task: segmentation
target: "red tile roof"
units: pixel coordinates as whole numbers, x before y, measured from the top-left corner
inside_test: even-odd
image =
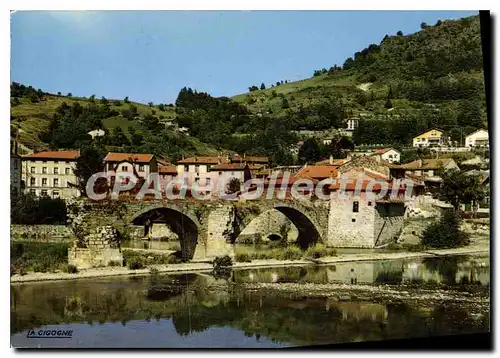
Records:
[[[303,168],[297,173],[296,172],[295,177],[300,178],[322,179],[325,178],[336,178],[338,174],[337,168],[335,166],[325,165],[317,165],[313,166],[307,166]]]
[[[180,160],[176,163],[181,164],[214,164],[225,163],[229,163],[229,161],[226,157],[216,156],[196,156]]]
[[[242,163],[223,163],[216,165],[209,170],[213,171],[240,171],[244,170],[247,165]]]
[[[171,174],[175,175],[177,174],[177,170],[175,166],[171,165],[158,165],[158,172],[162,174]]]
[[[125,161],[141,163],[149,163],[154,158],[153,154],[128,153],[123,153],[109,152],[104,159],[105,162],[118,162]]]
[[[24,159],[37,160],[37,159],[41,160],[45,159],[62,160],[75,160],[79,157],[80,153],[79,151],[45,151],[43,152],[34,153],[26,155],[25,154],[22,158]]]
[[[233,156],[232,155],[231,161],[234,162],[242,162],[259,163],[266,164],[269,162],[269,158],[266,156],[251,156],[245,155],[243,157],[237,154]]]
[[[380,148],[375,150],[375,154],[383,154],[391,150],[395,150],[392,148]]]

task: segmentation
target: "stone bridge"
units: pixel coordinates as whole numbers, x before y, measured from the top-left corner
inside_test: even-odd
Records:
[[[127,235],[138,230],[144,230],[143,237],[147,235],[153,223],[165,223],[179,238],[183,257],[195,260],[201,260],[227,254],[233,257],[234,253],[234,245],[238,240],[239,234],[254,220],[264,213],[270,210],[277,210],[289,219],[297,229],[298,233],[297,243],[304,248],[317,242],[327,243],[329,210],[330,202],[322,200],[311,201],[283,200],[234,201],[219,200],[215,201],[185,200],[160,200],[129,202],[117,201],[111,201],[104,203],[93,203],[88,205],[89,214],[85,221],[92,227],[108,225],[115,227],[119,232]]]
[[[196,200],[192,198],[173,200],[120,201],[110,201],[99,203],[88,203],[89,214],[86,219],[89,228],[108,225],[115,227],[118,232],[130,237],[145,237],[152,231],[153,223],[166,224],[179,238],[182,256],[187,259],[200,260],[208,259],[223,255],[234,256],[234,246],[243,230],[254,220],[262,220],[263,214],[273,210],[280,212],[294,225],[298,233],[297,244],[303,248],[319,242],[331,247],[360,247],[371,248],[383,246],[398,238],[403,228],[405,206],[403,202],[369,201],[362,198],[343,201],[313,199],[309,200],[284,199],[236,201],[220,200]]]

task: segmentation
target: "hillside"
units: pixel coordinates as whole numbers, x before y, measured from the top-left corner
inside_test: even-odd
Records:
[[[385,36],[379,44],[372,44],[347,59],[342,67],[334,66],[314,71],[314,76],[300,81],[274,84],[269,88],[250,92],[237,95],[231,98],[243,105],[253,114],[286,118],[295,130],[305,129],[318,131],[318,136],[330,129],[345,127],[345,118],[353,116],[377,120],[395,120],[403,118],[412,119],[414,124],[410,135],[434,126],[444,129],[456,140],[462,133],[472,132],[475,128],[487,126],[479,16],[461,19],[442,21],[433,26],[422,24],[422,31],[408,35]],[[358,145],[367,142],[384,143],[381,139],[390,140],[392,136],[381,138],[377,135],[370,139],[365,135],[357,135]],[[407,136],[399,140],[403,143],[408,141]]]
[[[85,98],[52,94],[14,83],[11,89],[11,136],[16,136],[16,129],[20,130],[18,136],[21,151],[26,153],[34,150],[38,151],[53,148],[65,149],[76,148],[78,145],[54,145],[51,141],[51,131],[56,114],[65,105],[72,107],[77,104],[84,108],[91,106],[102,108],[106,107],[107,111],[94,126],[88,127],[94,129],[102,128],[108,137],[121,132],[132,142],[133,134],[141,136],[145,139],[149,139],[152,134],[150,130],[144,126],[144,119],[152,117],[158,120],[158,129],[165,135],[182,143],[182,149],[173,153],[157,153],[173,160],[182,155],[212,155],[219,152],[214,147],[201,142],[196,138],[180,133],[174,119],[176,115],[173,105],[149,105],[121,100]],[[118,150],[129,149],[141,150],[141,148],[118,148]],[[111,149],[116,149],[112,143],[108,143]]]

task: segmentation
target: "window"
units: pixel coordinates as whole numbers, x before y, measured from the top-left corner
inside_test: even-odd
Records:
[[[36,179],[34,178],[30,178],[30,186],[35,186],[36,184]]]
[[[188,165],[184,165],[184,172],[188,172],[189,170],[189,166]]]
[[[35,189],[31,189],[30,192],[31,195],[36,195],[36,190]]]
[[[128,170],[127,165],[126,167],[125,165],[121,167],[121,169],[123,172],[127,172]]]
[[[195,165],[195,173],[199,173],[199,165]]]
[[[59,174],[58,168],[56,166],[53,170],[54,172],[54,174]]]
[[[393,155],[391,153],[388,157],[392,159],[393,157]]]
[[[357,220],[354,218],[352,218],[352,222],[355,222]]]
[[[206,184],[207,186],[211,184],[211,179],[209,178],[206,179]]]
[[[59,162],[58,161],[54,161],[54,164],[58,164]]]
[[[108,163],[108,170],[112,171],[113,169],[113,164],[112,163]]]
[[[65,174],[68,175],[70,174],[70,168],[65,168]]]
[[[200,178],[198,177],[196,177],[195,180],[196,183],[198,183]]]
[[[14,160],[14,169],[18,169],[18,161],[16,160]]]
[[[54,190],[53,193],[53,197],[55,198],[59,198],[59,191]]]
[[[359,203],[358,201],[354,201],[353,204],[353,212],[359,212]]]
[[[46,186],[47,184],[47,178],[42,178],[42,186]]]
[[[42,173],[45,174],[47,173],[47,167],[42,167]]]
[[[144,165],[139,165],[139,172],[144,172]]]
[[[31,172],[32,173],[36,173],[35,167],[31,167],[30,173]]]
[[[59,179],[58,178],[54,178],[53,182],[54,186],[54,187],[58,187],[59,185]]]
[[[368,206],[372,206],[372,202],[370,200],[368,203]]]
[[[44,190],[41,190],[41,196],[48,196],[48,192],[45,188]]]

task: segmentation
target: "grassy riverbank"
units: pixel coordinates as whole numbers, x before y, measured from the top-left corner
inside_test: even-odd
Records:
[[[68,266],[68,249],[69,245],[66,243],[48,243],[26,242],[11,242],[11,275],[16,274],[23,275],[30,271],[35,272],[50,272],[54,273],[59,271],[70,272],[74,269]]]

